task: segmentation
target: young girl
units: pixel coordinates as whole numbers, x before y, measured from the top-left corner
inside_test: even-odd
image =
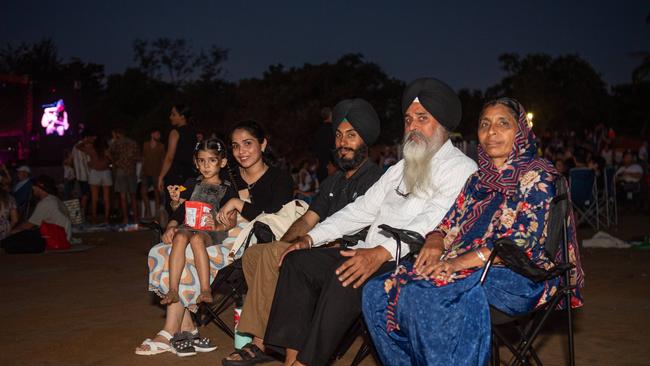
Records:
[[[188,244],[191,246],[200,283],[200,293],[196,303],[204,302],[209,303],[213,301],[209,280],[209,261],[206,247],[218,243],[217,231],[225,231],[234,226],[234,214],[215,224],[214,215],[225,202],[237,195],[229,182],[220,180],[219,171],[227,164],[225,144],[217,139],[208,139],[197,144],[194,153],[194,162],[201,175],[197,178],[188,180],[183,186],[167,186],[172,200],[172,206],[175,210],[163,236],[163,242],[172,244],[169,267],[170,284],[168,294],[162,299],[161,304],[171,304],[179,301],[178,290],[182,271],[185,266],[185,251]],[[196,229],[186,223],[186,201],[195,201],[209,204],[213,207],[209,216],[198,212],[197,219],[214,230],[202,230]]]

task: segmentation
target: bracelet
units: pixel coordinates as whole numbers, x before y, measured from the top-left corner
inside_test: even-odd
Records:
[[[484,255],[481,251],[480,249],[479,249],[475,251],[476,254],[480,260],[481,260],[484,264],[487,260]]]

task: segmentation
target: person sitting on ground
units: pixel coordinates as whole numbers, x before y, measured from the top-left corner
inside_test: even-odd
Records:
[[[40,227],[46,223],[51,225],[55,225],[65,231],[65,235],[68,241],[71,239],[71,221],[67,210],[61,200],[56,196],[57,190],[53,178],[43,175],[37,178],[33,183],[33,195],[39,200],[32,214],[28,220],[17,225],[11,230],[10,235],[2,240],[1,245],[7,254],[34,253],[40,253],[46,250],[46,242],[40,231]]]
[[[643,168],[638,164],[634,162],[634,158],[635,154],[630,150],[626,150],[623,156],[623,164],[617,171],[615,175],[615,179],[620,196],[629,200],[633,199],[634,195],[641,191],[641,182],[643,175]]]
[[[223,361],[224,366],[249,365],[270,360],[269,356],[264,354],[265,349],[262,338],[265,331],[279,273],[278,262],[282,253],[294,241],[304,235],[317,224],[359,197],[363,196],[369,187],[381,177],[382,170],[369,159],[369,146],[375,142],[380,132],[380,122],[377,114],[371,105],[363,99],[348,99],[340,102],[335,106],[331,124],[335,137],[335,157],[339,170],[330,176],[322,183],[320,191],[314,198],[307,212],[292,224],[279,241],[261,245],[255,245],[247,249],[242,258],[243,269],[248,289],[237,330],[253,336],[253,342],[234,352]]]
[[[502,238],[511,238],[538,267],[550,270],[561,257],[549,258],[544,247],[547,236],[549,206],[555,195],[555,181],[559,175],[550,162],[537,156],[535,137],[523,107],[514,99],[502,98],[487,103],[481,111],[478,130],[479,142],[479,170],[471,176],[440,224],[433,224],[423,247],[414,263],[404,261],[395,271],[369,281],[363,291],[363,314],[382,363],[386,365],[486,365],[491,350],[489,304],[510,315],[523,314],[542,304],[558,290],[559,278],[536,283],[504,266],[493,266],[483,287],[479,285],[481,269],[489,256],[495,242]],[[579,288],[583,285],[573,218],[569,222],[569,258],[576,266],[572,271],[573,283]],[[577,289],[571,305],[575,307],[583,303]]]
[[[12,188],[12,194],[16,201],[17,208],[22,220],[24,220],[29,213],[29,207],[32,196],[32,181],[30,177],[31,169],[26,165],[21,165],[16,168],[16,181]]]
[[[285,365],[327,365],[344,335],[361,315],[361,286],[366,280],[396,267],[394,260],[408,253],[408,247],[404,244],[398,257],[396,240],[379,228],[381,224],[414,231],[424,235],[432,222],[439,222],[452,204],[466,180],[476,169],[476,164],[451,144],[448,133],[460,123],[462,110],[459,98],[449,86],[437,79],[417,79],[406,88],[402,101],[404,117],[404,159],[394,165],[363,195],[316,226],[285,250],[264,340],[268,346],[286,349]],[[371,226],[364,240],[359,242],[354,249],[327,248],[307,249],[329,243],[344,236],[356,233],[367,226]]]
[[[231,217],[228,223],[215,223],[213,216],[221,206],[237,195],[230,182],[220,180],[219,171],[227,164],[225,144],[217,139],[209,139],[198,143],[194,153],[195,164],[201,176],[185,183],[178,196],[178,200],[172,201],[172,207],[177,206],[162,238],[163,243],[172,243],[172,248],[169,261],[170,284],[168,292],[160,303],[164,305],[179,301],[178,289],[181,273],[186,264],[185,251],[188,243],[191,247],[199,277],[200,293],[196,303],[204,302],[209,303],[213,302],[210,285],[208,255],[205,247],[220,243],[217,232],[226,231],[234,226],[235,218]],[[194,229],[192,225],[188,225],[186,203],[189,201],[206,203],[211,206],[211,213],[197,212],[191,219],[195,222],[199,222],[209,229]],[[176,194],[170,192],[171,197],[176,199]]]
[[[233,178],[231,182],[236,187],[244,187],[238,191],[240,198],[232,198],[222,208],[231,205],[222,218],[217,217],[219,222],[228,222],[232,209],[237,210],[244,221],[253,221],[261,212],[273,213],[281,209],[283,205],[292,200],[293,183],[289,174],[271,165],[268,150],[268,140],[263,128],[255,121],[245,121],[237,124],[230,134],[233,148],[233,156],[239,168],[232,171]],[[164,328],[152,339],[146,339],[134,352],[139,355],[153,355],[172,351],[180,356],[194,355],[198,352],[209,352],[216,349],[209,339],[200,337],[190,312],[197,312],[197,300],[201,291],[194,261],[186,253],[186,263],[181,275],[181,281],[178,290],[180,301],[166,305],[166,314]],[[162,243],[153,247],[149,252],[149,290],[161,295],[167,294],[169,287],[169,262],[171,245]],[[209,255],[210,283],[214,280],[219,270],[233,262],[230,253],[234,242],[230,236],[222,242],[207,249]],[[192,345],[188,347],[181,341],[184,336],[192,339]],[[178,342],[170,347],[170,341],[175,334],[179,335]]]

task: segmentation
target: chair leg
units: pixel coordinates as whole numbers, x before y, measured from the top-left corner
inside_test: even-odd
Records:
[[[570,366],[575,366],[575,359],[574,338],[572,321],[571,298],[572,295],[571,290],[567,290],[566,295],[566,303],[568,335],[568,341],[569,363]]]
[[[492,336],[492,340],[491,345],[492,343],[492,349],[491,362],[492,366],[500,366],[501,362],[500,363],[499,342],[498,338],[493,332]]]

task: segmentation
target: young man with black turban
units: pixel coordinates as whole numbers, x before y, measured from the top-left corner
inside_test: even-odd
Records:
[[[273,360],[265,354],[262,338],[265,331],[279,273],[278,263],[281,255],[296,240],[304,240],[303,236],[319,222],[330,216],[365,193],[368,188],[378,180],[382,173],[381,169],[368,158],[369,146],[375,142],[380,132],[380,123],[377,113],[367,101],[358,98],[344,100],[335,105],[331,122],[335,137],[335,157],[339,170],[324,181],[307,212],[293,224],[278,242],[251,246],[243,255],[243,268],[249,291],[242,310],[238,331],[254,335],[253,343],[247,345],[241,350],[233,352],[228,358],[223,360],[224,365],[249,365]]]
[[[461,118],[460,100],[449,86],[436,79],[419,79],[408,86],[403,97],[404,127],[404,159],[389,169],[365,194],[311,229],[308,234],[287,249],[282,264],[265,337],[266,344],[287,349],[285,364],[302,365],[326,365],[346,332],[361,314],[361,287],[367,279],[395,268],[396,241],[377,227],[382,224],[418,232],[423,236],[443,218],[468,178],[476,169],[476,164],[452,145],[448,138],[449,132],[457,126]],[[352,251],[335,248],[309,249],[356,232],[369,225],[368,235]],[[403,245],[401,249],[402,256],[408,253],[408,246]]]

